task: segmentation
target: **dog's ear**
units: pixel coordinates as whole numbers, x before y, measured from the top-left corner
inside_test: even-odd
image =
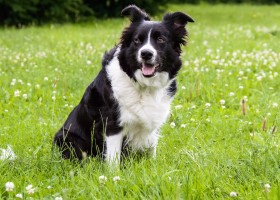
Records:
[[[121,11],[121,15],[124,16],[129,16],[132,23],[133,22],[139,22],[144,20],[149,21],[150,19],[149,15],[145,12],[136,6],[135,5],[132,5],[128,6]]]
[[[188,15],[181,12],[177,12],[173,13],[170,13],[166,14],[163,18],[163,23],[166,24],[167,27],[171,29],[174,34],[174,48],[180,55],[181,51],[181,45],[186,45],[187,42],[185,37],[188,35],[187,31],[185,27],[188,22],[194,22],[194,20]]]
[[[189,22],[194,22],[194,20],[188,15],[184,13],[180,12],[176,12],[174,13],[170,13],[166,14],[163,18],[163,22],[164,22],[170,25],[175,29],[185,27],[185,25]]]

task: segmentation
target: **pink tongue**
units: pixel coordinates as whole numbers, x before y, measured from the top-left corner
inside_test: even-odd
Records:
[[[155,66],[151,65],[143,64],[142,67],[142,71],[143,75],[148,76],[153,75],[155,71]]]

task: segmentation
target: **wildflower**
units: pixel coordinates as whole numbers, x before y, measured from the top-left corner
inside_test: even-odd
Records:
[[[184,90],[187,88],[184,86],[182,86],[181,89]]]
[[[196,105],[191,106],[192,109],[195,109],[196,107]]]
[[[272,105],[272,107],[276,108],[277,106],[278,108],[278,103],[274,102]]]
[[[27,94],[23,94],[22,97],[25,99],[27,99]]]
[[[103,175],[99,176],[99,181],[102,185],[103,184],[107,181],[107,177]]]
[[[230,193],[230,197],[237,197],[238,195],[238,193],[233,191],[231,192]]]
[[[44,81],[48,81],[49,80],[48,77],[44,77]]]
[[[17,89],[14,93],[15,98],[16,97],[19,97],[20,95],[20,91],[18,90]]]
[[[2,153],[0,155],[0,160],[15,160],[16,158],[16,156],[11,147],[8,145],[7,149],[0,149],[0,153],[2,150]]]
[[[210,103],[206,103],[205,106],[207,108],[208,108],[212,105]]]
[[[264,78],[261,76],[257,76],[257,80],[260,81]]]
[[[50,186],[47,186],[47,189],[50,189],[48,190],[52,189],[52,186],[48,185]]]
[[[186,124],[181,124],[180,128],[181,127],[182,128],[186,128]]]
[[[207,122],[211,122],[210,118],[207,118],[206,120]]]
[[[63,198],[61,197],[55,197],[55,200],[63,200]]]
[[[91,61],[89,60],[87,60],[87,65],[91,65]]]
[[[16,193],[16,198],[23,199],[23,194],[19,193],[17,195]]]
[[[269,192],[271,188],[270,184],[265,184],[264,186],[264,190],[265,192]]]
[[[120,181],[120,177],[119,176],[115,176],[114,178],[113,176],[113,181],[116,182]]]
[[[15,186],[13,182],[7,182],[5,185],[7,193],[8,192],[14,191],[12,190],[16,187]]]
[[[180,105],[176,105],[175,107],[176,111],[178,109],[180,109],[184,106]]]
[[[26,189],[28,194],[34,194],[35,190],[35,188],[33,188],[33,186],[31,184],[27,186]]]
[[[223,100],[220,100],[220,104],[223,105],[225,104],[225,100],[221,99]]]
[[[170,125],[171,128],[175,128],[176,125],[175,122],[171,122]]]
[[[230,96],[234,96],[236,94],[234,92],[230,92],[229,95]]]
[[[52,100],[55,101],[56,99],[56,97],[54,96],[52,96]]]

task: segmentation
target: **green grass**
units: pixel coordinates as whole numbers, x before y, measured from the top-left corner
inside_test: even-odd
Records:
[[[0,199],[14,199],[16,194],[22,193],[25,199],[54,199],[59,196],[65,199],[229,199],[231,191],[239,193],[237,199],[280,199],[280,146],[279,126],[280,88],[280,27],[279,22],[280,16],[280,6],[229,6],[223,5],[211,6],[169,5],[169,11],[185,11],[195,19],[196,23],[187,25],[190,33],[189,44],[185,49],[182,58],[184,64],[178,79],[179,89],[172,106],[172,113],[167,123],[163,126],[156,159],[131,157],[124,161],[119,171],[109,170],[106,164],[94,159],[88,159],[81,164],[59,159],[56,153],[52,153],[52,140],[55,133],[62,125],[71,110],[80,100],[87,85],[92,81],[99,70],[103,53],[117,43],[122,29],[129,21],[122,19],[99,21],[86,24],[46,25],[42,27],[30,27],[19,30],[11,28],[0,29],[0,148],[12,147],[17,157],[14,161],[0,161]],[[14,182],[16,188],[11,192],[6,192],[5,184],[10,181]],[[25,187],[31,183],[36,190],[33,195],[28,195]],[[102,174],[108,178],[105,184],[99,183],[99,178]],[[245,99],[246,113],[242,114],[241,99]],[[271,184],[271,190],[265,191],[264,184]],[[121,181],[115,182],[111,179],[118,175]],[[266,127],[262,126],[266,118]],[[220,100],[226,101],[222,106]]]

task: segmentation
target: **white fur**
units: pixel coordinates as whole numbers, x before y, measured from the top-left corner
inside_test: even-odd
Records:
[[[106,136],[106,159],[109,163],[114,164],[118,164],[120,161],[121,150],[123,138],[123,134],[122,133],[118,133],[120,134],[110,136]]]
[[[153,46],[152,46],[150,41],[151,35],[152,28],[151,30],[150,28],[150,30],[147,37],[148,38],[146,44],[145,44],[140,48],[138,52],[137,59],[139,63],[142,63],[143,61],[141,57],[141,52],[145,50],[147,50],[153,53],[153,57],[151,58],[151,62],[154,63],[155,63],[156,58],[157,54],[157,52]]]
[[[168,94],[167,89],[172,81],[168,79],[168,73],[164,72],[157,73],[156,76],[150,78],[146,78],[142,75],[141,70],[137,70],[135,74],[137,81],[131,79],[121,68],[117,56],[119,49],[115,53],[114,57],[106,67],[109,79],[110,79],[114,96],[118,102],[120,107],[120,126],[125,127],[120,134],[127,137],[126,144],[136,150],[141,150],[150,149],[154,157],[156,152],[155,152],[159,136],[158,132],[160,127],[166,120],[169,114],[170,104],[172,99]]]

